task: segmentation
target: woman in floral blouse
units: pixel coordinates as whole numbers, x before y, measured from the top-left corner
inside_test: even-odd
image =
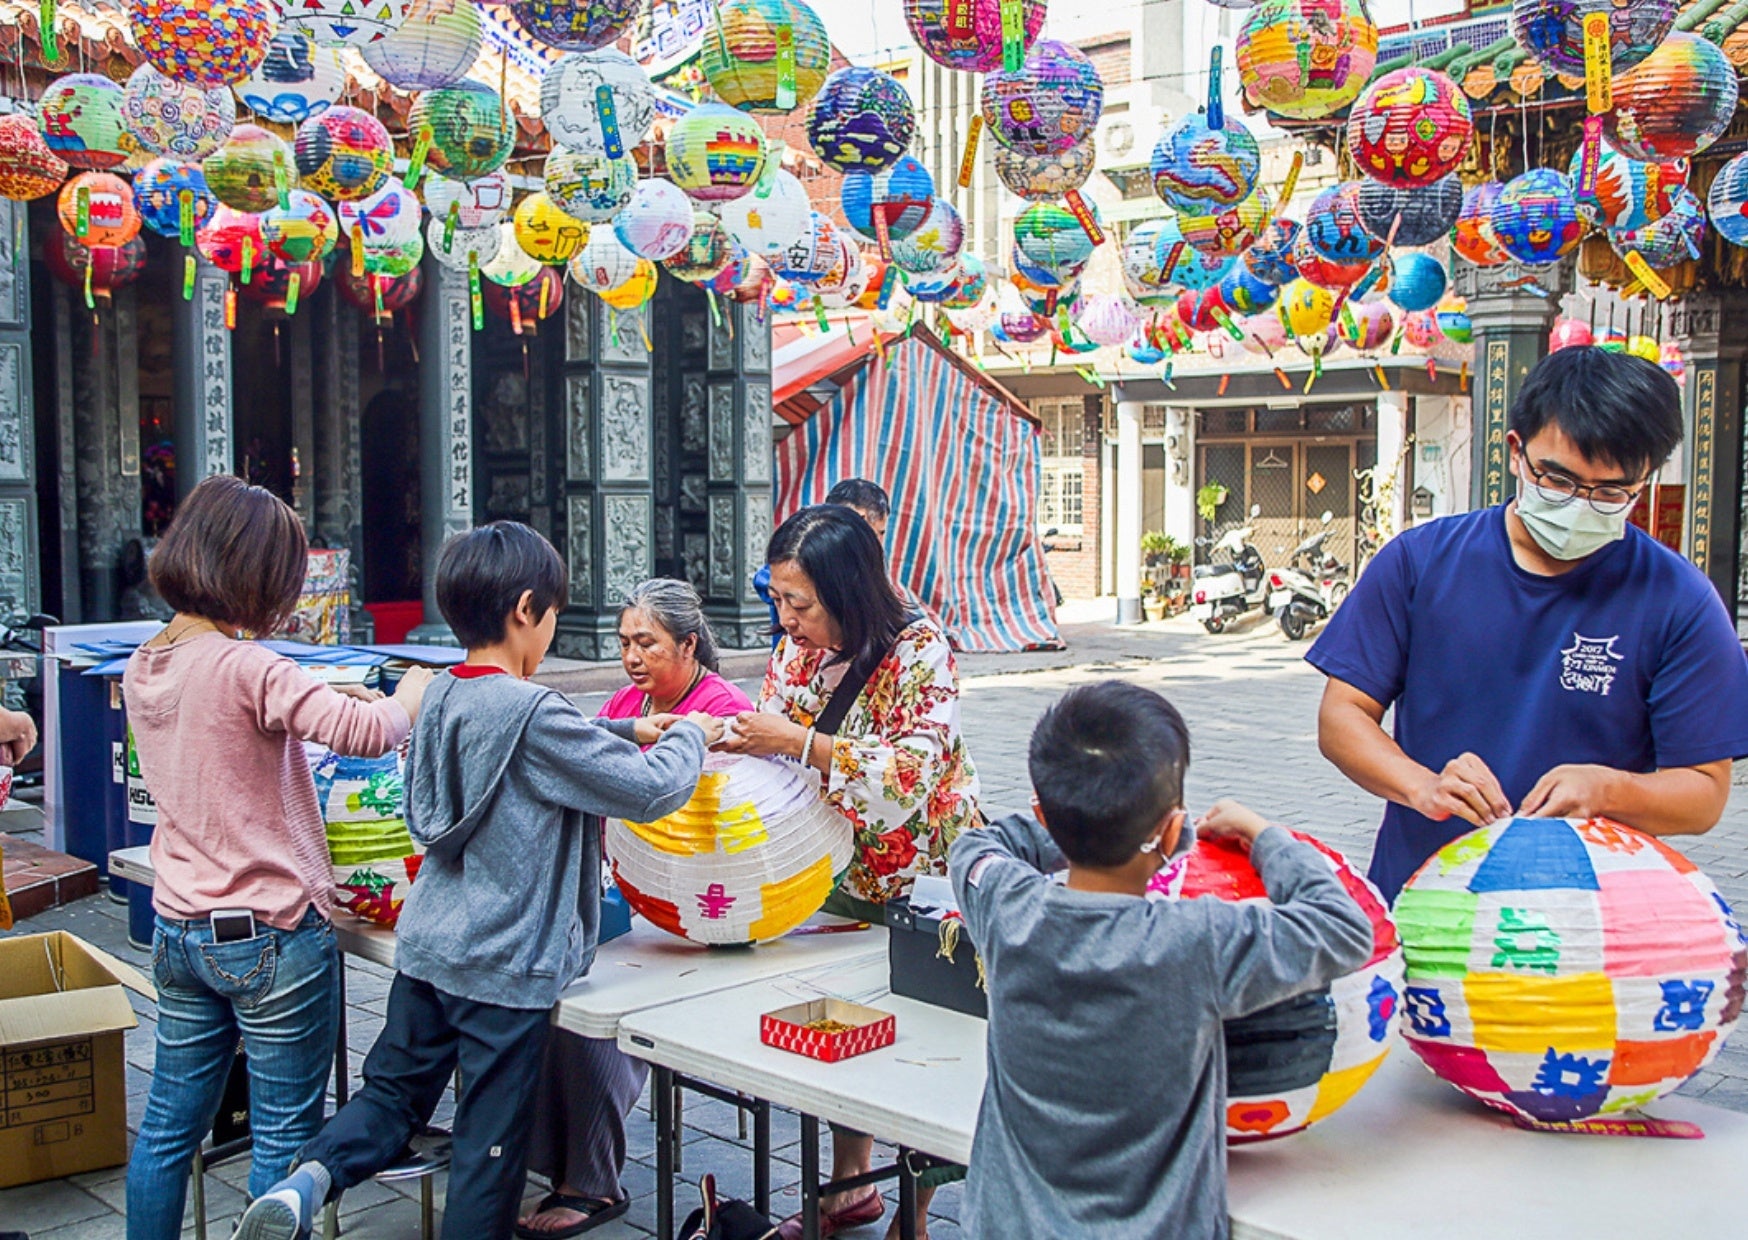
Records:
[[[887,575],[880,543],[865,520],[847,507],[823,505],[801,510],[782,524],[769,544],[770,588],[783,636],[772,656],[755,711],[738,716],[731,735],[720,747],[734,752],[797,759],[819,772],[823,798],[850,821],[855,831],[855,857],[827,909],[878,922],[884,902],[906,896],[917,874],[945,874],[948,845],[977,818],[978,780],[961,738],[957,668],[948,641],[932,620],[906,612]],[[884,1212],[877,1188],[823,1201],[822,1235],[874,1221]],[[834,1180],[862,1174],[871,1167],[871,1138],[837,1129],[834,1144]],[[840,683],[866,670],[866,683],[833,736],[815,727]],[[918,1237],[925,1237],[928,1193],[918,1193]]]

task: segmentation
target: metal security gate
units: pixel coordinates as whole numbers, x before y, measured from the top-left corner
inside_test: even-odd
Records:
[[[1323,512],[1331,513],[1329,549],[1350,565],[1356,544],[1353,470],[1358,467],[1357,450],[1362,446],[1351,440],[1335,441],[1269,440],[1206,442],[1198,445],[1198,487],[1221,486],[1228,492],[1212,523],[1197,520],[1208,546],[1197,546],[1197,562],[1207,562],[1211,544],[1232,528],[1248,525],[1253,529],[1251,540],[1270,566],[1284,563],[1298,543],[1320,527]]]

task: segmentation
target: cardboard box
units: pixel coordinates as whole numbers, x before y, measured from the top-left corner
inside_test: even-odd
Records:
[[[827,998],[789,1006],[761,1016],[761,1040],[764,1044],[826,1062],[836,1062],[894,1044],[896,1036],[896,1017],[890,1013],[833,998]],[[844,1028],[825,1030],[808,1027],[821,1022],[831,1022]]]
[[[975,947],[960,920],[951,953],[946,953],[942,933],[943,918],[933,912],[918,912],[909,901],[897,900],[884,905],[889,943],[889,984],[894,994],[980,1018],[987,1018],[987,996],[981,985]]]
[[[152,984],[131,966],[63,931],[0,940],[0,1189],[121,1165],[127,1160],[127,1121],[123,1032],[138,1024],[123,987],[156,998]]]

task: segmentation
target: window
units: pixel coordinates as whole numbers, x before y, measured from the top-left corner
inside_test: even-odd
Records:
[[[1031,410],[1040,423],[1040,452],[1047,461],[1052,458],[1075,458],[1077,463],[1082,451],[1084,408],[1080,397],[1039,399],[1031,402]]]
[[[1038,399],[1031,402],[1032,411],[1040,422],[1041,474],[1037,524],[1040,531],[1054,527],[1061,534],[1080,534],[1082,527],[1084,405],[1079,397]]]

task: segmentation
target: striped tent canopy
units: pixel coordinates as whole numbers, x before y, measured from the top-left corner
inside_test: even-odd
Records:
[[[822,499],[836,481],[858,476],[881,484],[893,498],[886,546],[897,577],[939,621],[957,650],[972,652],[1009,652],[1062,646],[1051,607],[1052,588],[1035,528],[1040,459],[1037,427],[1021,403],[918,326],[906,337],[868,348],[825,381],[807,379],[819,407],[776,446],[776,515],[779,520]],[[784,377],[778,373],[780,404]]]

